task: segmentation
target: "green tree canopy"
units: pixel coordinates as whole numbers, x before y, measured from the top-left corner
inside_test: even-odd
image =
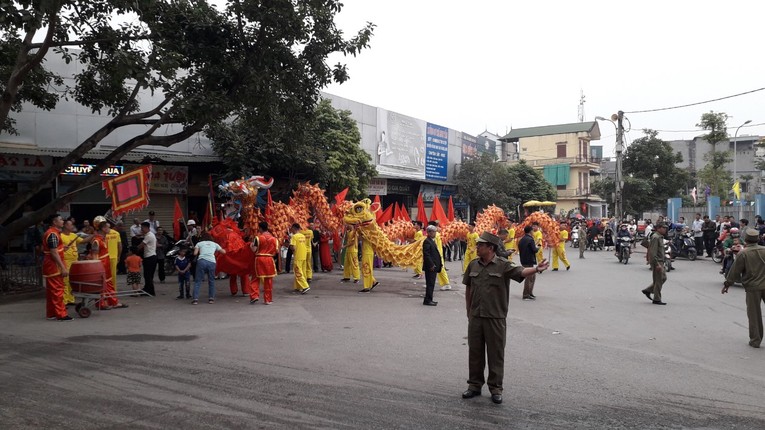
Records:
[[[348,198],[360,198],[365,196],[369,182],[377,173],[370,156],[361,146],[361,137],[358,128],[349,111],[334,109],[329,99],[323,99],[316,108],[305,129],[287,131],[286,120],[280,123],[277,129],[285,129],[270,139],[249,122],[250,116],[243,115],[230,122],[215,124],[209,134],[213,141],[213,146],[225,161],[230,174],[239,176],[251,173],[266,174],[276,177],[288,178],[295,182],[307,180],[318,183],[332,195],[348,186]]]
[[[99,172],[132,150],[143,145],[170,146],[227,119],[234,113],[245,115],[266,140],[281,141],[292,135],[303,133],[311,119],[322,88],[331,82],[343,82],[349,78],[344,64],[329,66],[325,61],[332,52],[355,55],[368,46],[374,25],[369,23],[347,40],[333,22],[342,7],[340,1],[235,0],[218,9],[204,1],[183,0],[173,1],[72,0],[31,2],[25,1],[0,2],[0,58],[13,60],[0,64],[0,125],[7,131],[13,131],[9,112],[21,109],[21,102],[29,102],[44,109],[52,109],[61,97],[69,97],[95,112],[107,112],[111,119],[67,155],[57,160],[51,169],[28,188],[11,195],[0,210],[0,223],[8,220],[29,198],[51,183],[66,166],[77,162],[107,136],[125,126],[141,126],[145,130],[117,146],[89,175],[80,178],[70,191],[76,191],[100,181]],[[0,234],[0,245],[5,244],[9,236],[39,221],[73,198],[72,194],[53,201],[36,212],[12,221]],[[60,88],[61,78],[44,69],[44,59],[54,56],[79,63],[72,88]],[[140,94],[159,95],[159,101],[150,107],[140,103]],[[168,136],[164,131],[168,124],[178,125],[178,131]],[[33,42],[38,32],[46,32],[42,42]]]
[[[486,207],[493,204],[510,213],[515,213],[517,206],[528,200],[552,200],[556,199],[556,193],[552,186],[544,178],[541,171],[533,169],[523,161],[508,167],[505,163],[497,162],[493,155],[484,153],[479,157],[464,161],[457,176],[456,180],[461,196],[467,198],[473,210],[477,212]]]
[[[712,145],[713,153],[716,149],[716,144],[720,142],[728,140],[727,125],[727,121],[730,117],[726,113],[710,111],[710,112],[702,114],[700,121],[696,126],[708,131],[708,133],[702,137]]]

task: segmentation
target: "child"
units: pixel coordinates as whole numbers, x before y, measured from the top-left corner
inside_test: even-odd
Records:
[[[191,298],[190,289],[190,273],[191,267],[190,260],[186,256],[187,249],[180,249],[178,256],[175,260],[175,267],[178,272],[179,290],[179,295],[176,299],[183,299],[184,297],[187,299]],[[185,291],[185,297],[184,294],[184,289]]]
[[[140,289],[141,280],[142,258],[137,255],[137,248],[130,247],[128,253],[128,257],[126,257],[125,262],[127,273],[127,281],[128,287],[131,287],[133,291],[139,291]],[[137,297],[139,294],[133,294],[132,297]]]

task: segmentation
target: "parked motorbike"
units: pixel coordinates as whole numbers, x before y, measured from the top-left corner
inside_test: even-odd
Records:
[[[717,241],[712,251],[712,259],[714,262],[719,264],[723,261],[724,255],[723,245],[722,241],[717,240]]]
[[[696,259],[697,255],[697,251],[695,247],[695,241],[691,232],[684,232],[686,233],[677,232],[671,242],[673,255],[673,258],[680,257],[685,257],[692,261]]]
[[[664,260],[665,271],[668,272],[674,269],[672,265],[673,259],[673,253],[672,248],[671,241],[664,237],[664,242],[665,262]]]
[[[632,244],[633,240],[629,237],[624,236],[617,239],[618,247],[617,255],[619,262],[620,262],[626,265],[630,257],[632,250]]]
[[[181,249],[186,249],[186,254],[187,258],[191,259],[191,244],[186,240],[180,240],[175,242],[171,249],[165,254],[165,274],[172,274],[175,269],[175,260],[179,253]]]

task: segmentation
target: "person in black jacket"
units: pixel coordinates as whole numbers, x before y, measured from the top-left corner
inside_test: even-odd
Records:
[[[524,229],[524,235],[520,240],[518,244],[518,249],[520,256],[520,262],[523,267],[533,267],[537,264],[536,260],[536,256],[538,249],[535,244],[533,236],[530,234],[534,227],[530,226],[526,226]],[[536,273],[526,277],[524,281],[523,300],[535,300],[533,290],[536,277]]]
[[[426,292],[423,305],[430,306],[436,306],[437,302],[433,301],[433,293],[437,275],[442,269],[442,261],[436,245],[435,238],[438,228],[432,224],[427,227],[427,236],[423,243],[423,264],[422,269],[425,275],[426,283]]]

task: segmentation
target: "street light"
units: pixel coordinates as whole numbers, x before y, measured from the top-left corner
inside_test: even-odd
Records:
[[[734,137],[733,171],[733,175],[734,185],[737,180],[737,135],[740,129],[744,126],[752,122],[752,120],[747,120],[737,128]],[[742,217],[742,206],[741,199],[739,193],[738,200],[739,206],[738,217],[739,221]]]

